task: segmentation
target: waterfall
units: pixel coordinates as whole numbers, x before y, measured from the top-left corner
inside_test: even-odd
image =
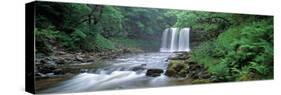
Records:
[[[189,44],[189,40],[190,28],[184,28],[180,29],[176,28],[168,28],[166,29],[165,29],[162,35],[162,42],[160,50],[160,52],[173,52],[186,51],[190,51]]]
[[[162,39],[161,42],[162,40],[160,51],[164,51],[167,50],[168,45],[167,47],[168,43],[168,36],[169,28],[168,28],[164,30],[162,35]]]
[[[190,35],[189,37],[190,28],[184,28],[180,30],[179,37],[178,51],[190,51],[189,44],[189,39]]]
[[[178,38],[177,33],[178,29],[176,28],[171,28],[171,38],[170,51],[171,52],[177,51],[177,46]]]

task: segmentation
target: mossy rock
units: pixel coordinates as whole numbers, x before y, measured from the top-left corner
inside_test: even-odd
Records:
[[[195,79],[197,80],[193,80],[192,83],[193,84],[197,84],[210,83],[212,81],[205,79]]]
[[[185,61],[179,60],[170,60],[167,70],[165,73],[165,75],[169,76],[170,77],[185,77],[187,74],[188,65],[183,62]]]

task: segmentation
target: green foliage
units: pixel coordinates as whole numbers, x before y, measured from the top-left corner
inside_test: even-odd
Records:
[[[229,71],[229,69],[227,65],[227,63],[226,65],[224,61],[220,61],[222,62],[216,64],[212,64],[213,66],[210,65],[208,69],[209,72],[213,74],[222,76],[226,76],[228,71]]]
[[[134,8],[121,7],[111,6],[106,6],[83,4],[60,3],[46,2],[37,2],[36,5],[36,28],[41,31],[59,31],[58,33],[54,34],[52,39],[55,44],[50,43],[45,41],[37,41],[39,45],[44,44],[39,47],[56,47],[62,50],[77,51],[95,51],[97,52],[110,49],[114,49],[122,44],[126,44],[122,46],[131,46],[136,47],[140,46],[145,47],[152,47],[147,45],[148,44],[153,46],[158,44],[154,43],[160,41],[156,40],[155,35],[160,35],[162,31],[166,28],[171,20],[169,16],[164,15],[167,11],[156,9]],[[115,38],[116,37],[123,37],[129,41],[131,41],[129,45],[126,45],[127,41],[119,41],[123,43],[114,43],[107,39]],[[46,49],[37,48],[39,52],[47,52],[52,50]],[[147,39],[150,41],[141,41],[138,39]],[[48,29],[49,26],[53,26],[52,29]],[[48,38],[50,37],[42,37],[42,39]],[[44,36],[44,34],[39,34],[39,35]]]
[[[237,27],[238,26],[234,27],[232,29],[232,27],[227,30],[219,35],[218,38],[217,40],[216,38],[217,44],[218,44],[224,47],[230,46],[230,44],[237,40],[239,40],[237,39],[241,36],[240,32],[240,28],[239,26]]]
[[[113,50],[121,48],[148,48],[155,47],[159,48],[159,42],[155,36],[159,36],[164,29],[172,26],[181,28],[186,27],[192,27],[192,30],[201,31],[198,33],[204,42],[192,50],[191,55],[191,59],[196,62],[205,66],[211,74],[212,74],[216,77],[212,78],[216,81],[247,80],[262,79],[269,79],[273,77],[273,18],[266,16],[260,16],[236,14],[185,11],[173,10],[168,10],[137,8],[106,6],[91,5],[83,4],[71,4],[59,3],[44,2],[36,4],[36,27],[35,31],[36,41],[36,52],[39,53],[50,54],[54,48],[58,48],[66,50],[76,51],[93,51],[97,52],[107,50]]]
[[[96,36],[95,43],[97,47],[99,50],[108,49],[116,49],[112,42],[109,40],[103,37],[102,35],[98,34]]]
[[[53,51],[50,50],[52,49],[51,44],[55,44],[53,43],[56,37],[55,38],[56,34],[60,31],[57,31],[53,30],[53,26],[50,26],[46,29],[37,29],[37,28],[35,29],[36,45],[36,52],[40,52],[45,54],[49,54]]]
[[[252,74],[253,72],[253,76],[250,78],[261,78],[258,76],[265,76],[262,78],[270,78],[272,77],[273,69],[272,70],[273,64],[273,28],[272,23],[270,19],[265,19],[267,20],[256,21],[248,23],[246,27],[245,25],[241,30],[242,35],[240,39],[233,43],[233,48],[238,56],[234,56],[230,54],[226,55],[227,57],[234,58],[239,61],[235,61],[229,66],[235,69],[248,71],[247,72],[247,74]],[[238,74],[237,76],[244,77],[242,76]],[[250,71],[250,70],[254,70],[255,71]]]
[[[137,39],[122,37],[113,37],[109,39],[114,43],[116,47],[123,48],[142,48],[147,50],[156,48],[158,51],[158,49],[160,45],[158,41],[145,40],[141,39]]]
[[[246,20],[243,24],[237,25],[232,26],[223,33],[218,36],[218,38],[213,41],[209,41],[202,44],[197,48],[192,51],[192,59],[197,61],[202,64],[203,64],[207,67],[209,72],[216,76],[215,80],[218,81],[244,80],[267,79],[273,78],[273,31],[272,18],[268,17],[263,19],[258,21],[254,19],[250,20]],[[220,61],[210,61],[210,60],[220,59]],[[254,17],[249,17],[252,18]],[[246,19],[248,18],[243,18]]]
[[[112,6],[108,6],[103,8],[103,13],[100,19],[100,27],[103,27],[103,31],[102,32],[105,36],[109,37],[110,36],[116,35],[117,33],[121,32],[123,27],[122,26],[123,16],[119,8],[111,7]]]
[[[162,10],[157,9],[153,9],[137,8],[123,8],[122,12],[124,16],[123,27],[124,25],[124,31],[126,31],[130,37],[145,37],[155,35],[160,35],[162,31],[166,28],[172,26],[168,24],[170,24],[170,20],[173,24],[174,21],[172,21],[170,16],[164,14],[167,12]]]
[[[219,27],[219,25],[217,24],[210,24],[205,23],[201,24],[200,25],[198,24],[192,26],[194,27],[192,28],[201,30],[206,31],[216,31]]]

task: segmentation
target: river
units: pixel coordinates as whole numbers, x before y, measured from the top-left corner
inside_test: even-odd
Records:
[[[157,77],[152,77],[146,76],[146,73],[147,69],[154,68],[162,69],[164,70],[164,72],[167,67],[168,61],[167,63],[167,59],[169,56],[173,56],[176,54],[172,53],[167,53],[156,52],[152,53],[148,53],[132,54],[121,56],[116,59],[107,61],[104,61],[109,64],[111,65],[101,68],[97,69],[89,69],[85,70],[85,73],[81,73],[69,79],[59,83],[52,87],[42,91],[42,93],[56,93],[73,92],[96,91],[103,90],[126,89],[136,88],[151,87],[156,87],[172,85],[187,84],[191,83],[190,82],[189,80],[186,80],[171,78],[168,77],[163,74]]]

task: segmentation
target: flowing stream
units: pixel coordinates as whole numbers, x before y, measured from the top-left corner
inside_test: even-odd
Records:
[[[169,56],[174,56],[174,54],[172,53],[163,53],[159,52],[157,53],[150,53],[132,54],[123,56],[114,60],[108,61],[107,62],[112,65],[106,67],[95,70],[89,70],[88,69],[86,73],[81,73],[68,80],[59,83],[53,87],[46,90],[42,91],[43,93],[64,92],[69,92],[92,91],[102,90],[123,89],[136,88],[149,87],[155,87],[171,85],[181,84],[184,82],[180,79],[168,78],[163,74],[157,77],[150,77],[145,75],[147,70],[148,69],[153,68],[157,68],[165,70],[167,66],[168,62],[166,61]]]
[[[165,71],[167,67],[168,63],[167,58],[175,55],[176,54],[171,52],[190,51],[189,46],[189,36],[190,28],[184,28],[179,30],[178,28],[168,28],[163,32],[162,39],[162,44],[159,52],[151,53],[131,54],[122,56],[116,59],[109,61],[105,61],[109,64],[109,66],[97,69],[89,69],[85,70],[84,69],[85,73],[81,73],[77,75],[72,78],[62,82],[46,90],[42,91],[43,93],[54,92],[69,92],[92,91],[102,90],[123,89],[136,88],[147,87],[155,87],[172,85],[187,84],[191,82],[189,80],[183,79],[167,78],[163,72],[160,76],[154,77],[145,76],[148,69],[161,69]]]

